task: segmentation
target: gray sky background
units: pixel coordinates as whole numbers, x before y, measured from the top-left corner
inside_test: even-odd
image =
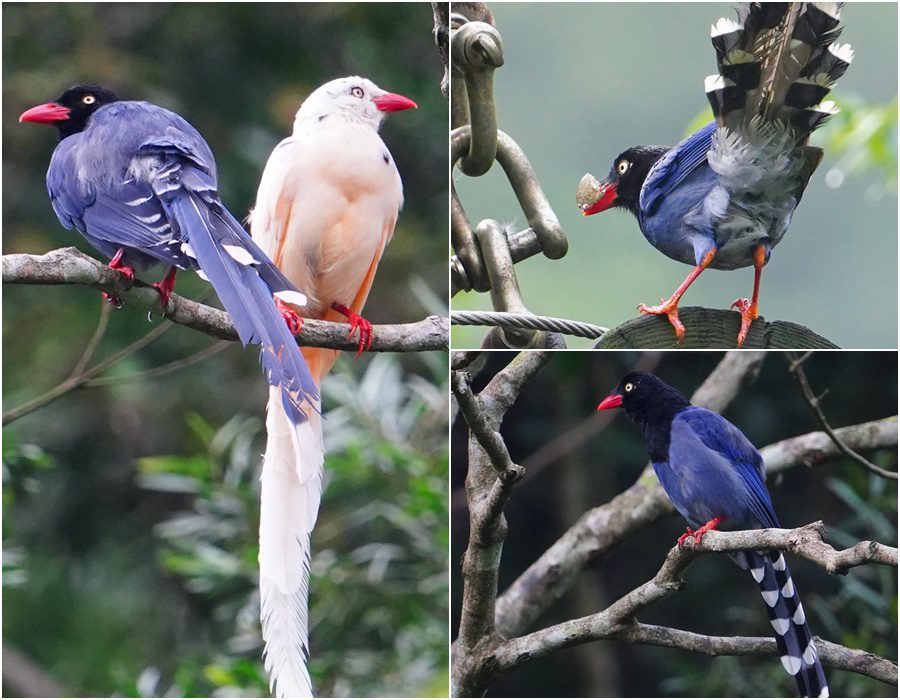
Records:
[[[716,70],[708,28],[721,16],[734,17],[733,5],[725,3],[494,3],[490,4],[504,42],[506,64],[495,72],[498,125],[524,148],[569,239],[569,253],[557,262],[538,256],[516,266],[525,303],[533,313],[581,320],[612,327],[636,315],[635,306],[669,296],[691,269],[658,253],[643,237],[634,218],[625,212],[608,212],[584,218],[575,205],[575,188],[585,171],[603,177],[617,154],[635,144],[676,144],[706,104],[703,78]],[[806,326],[845,348],[897,347],[897,187],[886,188],[875,170],[850,177],[837,189],[828,188],[825,175],[835,164],[835,155],[827,154],[813,177],[789,229],[763,272],[760,301],[761,313],[769,320],[789,320]],[[850,3],[844,8],[842,40],[853,44],[856,58],[832,95],[839,106],[845,96],[883,104],[897,93],[897,5],[893,3]],[[486,177],[473,179],[454,172],[458,192],[473,224],[485,218],[515,222],[516,231],[527,225],[498,165]],[[751,296],[753,271],[749,268],[728,272],[706,270],[686,294],[682,304],[726,309],[737,296]],[[453,327],[454,347],[477,347],[486,329]],[[488,294],[458,294],[452,301],[454,309],[491,309]],[[591,342],[568,338],[569,347],[587,347]]]

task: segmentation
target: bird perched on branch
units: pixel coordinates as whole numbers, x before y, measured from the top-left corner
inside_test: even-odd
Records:
[[[278,144],[267,162],[251,217],[251,234],[287,277],[306,292],[310,300],[301,311],[304,317],[336,321],[348,318],[352,334],[358,331],[360,352],[371,344],[372,325],[360,315],[371,287],[380,258],[393,233],[403,199],[401,180],[393,159],[377,132],[387,113],[417,107],[411,99],[385,91],[362,77],[345,77],[324,84],[309,95],[296,113],[292,135]],[[272,386],[267,418],[267,442],[263,470],[259,553],[262,627],[265,644],[265,663],[275,695],[289,697],[310,696],[312,692],[306,661],[309,655],[307,616],[311,535],[320,502],[324,456],[321,419],[317,412],[311,413],[301,442],[291,440],[290,420],[279,397],[281,389]],[[317,388],[338,357],[337,350],[302,348]]]
[[[133,279],[135,268],[161,263],[171,266],[166,278],[155,284],[165,309],[174,286],[176,269],[191,269],[210,281],[233,322],[244,345],[252,343],[261,345],[261,359],[269,384],[278,389],[293,437],[318,403],[318,389],[275,300],[303,304],[308,300],[278,269],[223,205],[218,195],[216,165],[210,148],[193,126],[177,114],[147,102],[119,100],[112,91],[96,85],[78,85],[64,92],[57,100],[31,108],[22,114],[19,120],[54,125],[61,139],[52,156],[46,179],[52,206],[63,226],[79,231],[96,250],[111,258],[110,267]]]
[[[580,204],[585,216],[616,207],[631,211],[648,241],[665,255],[696,267],[669,299],[656,306],[638,305],[641,313],[667,316],[680,341],[686,332],[678,316],[678,301],[693,281],[707,267],[727,270],[753,265],[755,272],[752,299],[739,298],[731,305],[741,312],[741,326],[737,342],[740,347],[757,315],[761,270],[785,233],[810,178],[822,158],[823,150],[808,145],[810,134],[837,110],[833,102],[824,99],[851,63],[853,53],[849,45],[837,44],[842,3],[740,3],[737,22],[722,17],[712,28],[712,42],[717,55],[718,72],[706,78],[705,90],[716,119],[674,147],[640,146],[627,149],[615,159],[607,179],[600,183],[592,201]]]
[[[635,372],[626,376],[615,390],[598,405],[598,411],[622,406],[626,415],[641,431],[657,477],[675,508],[688,522],[689,528],[677,541],[681,547],[689,537],[698,544],[705,533],[724,523],[729,528],[780,528],[765,482],[765,471],[761,455],[741,431],[717,413],[691,404],[682,394],[652,374]],[[827,681],[800,600],[782,553],[775,551],[746,551],[729,555],[741,568],[750,570],[764,599],[783,666],[795,679],[802,697],[828,697]]]

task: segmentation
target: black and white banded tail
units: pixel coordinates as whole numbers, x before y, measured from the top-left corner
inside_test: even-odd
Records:
[[[738,21],[722,18],[712,27],[711,36],[717,55],[718,73],[706,78],[705,89],[717,123],[733,132],[741,131],[753,122],[771,123],[776,122],[793,128],[795,143],[799,144],[831,115],[838,111],[833,102],[824,99],[849,66],[854,54],[850,46],[837,44],[842,3],[829,2],[813,3],[764,2],[760,3],[741,3],[738,8]]]
[[[787,672],[795,678],[802,697],[829,697],[828,686],[815,644],[806,621],[805,613],[782,553],[775,551],[763,552],[745,552],[746,561],[750,571],[759,586],[775,636],[782,664]]]

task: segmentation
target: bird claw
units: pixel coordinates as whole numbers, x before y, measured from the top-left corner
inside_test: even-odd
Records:
[[[730,308],[734,308],[738,310],[741,315],[741,325],[737,340],[737,347],[740,348],[745,341],[752,323],[758,318],[758,307],[745,298],[738,298],[732,304]]]
[[[685,543],[686,540],[694,535],[694,531],[689,527],[688,527],[685,532],[678,538],[677,542],[677,546],[682,549],[686,546]]]
[[[124,249],[120,248],[107,265],[109,268],[120,273],[127,279],[129,283],[133,283],[135,276],[134,268],[130,266],[122,264],[122,259],[124,255]],[[117,309],[121,309],[124,305],[121,299],[106,292],[102,292],[103,298]]]
[[[359,338],[356,356],[357,358],[371,347],[373,336],[373,326],[371,322],[342,304],[334,303],[331,307],[346,316],[351,329],[346,337],[351,338],[358,330]]]
[[[303,324],[303,318],[286,303],[277,297],[274,297],[275,304],[286,323],[291,334],[295,336],[301,331]]]
[[[659,315],[666,315],[673,328],[678,342],[682,341],[685,335],[685,328],[679,318],[678,311],[677,300],[670,299],[668,300],[660,299],[660,304],[656,306],[648,306],[644,304],[639,304],[637,308],[640,314]]]
[[[102,296],[104,300],[112,305],[116,310],[123,308],[124,304],[119,298],[112,295],[104,291],[102,292]]]
[[[168,309],[170,298],[175,285],[176,267],[172,267],[163,279],[152,284],[152,287],[156,289],[160,296],[160,303],[164,314]]]
[[[685,548],[685,542],[689,537],[692,538],[691,547],[693,549],[700,545],[704,534],[714,529],[725,520],[725,516],[719,516],[709,521],[695,531],[688,527],[685,533],[679,537],[677,543],[679,548]]]

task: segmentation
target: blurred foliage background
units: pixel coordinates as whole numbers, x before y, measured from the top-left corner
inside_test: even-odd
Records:
[[[721,360],[721,352],[559,352],[523,391],[500,428],[513,460],[527,469],[504,511],[510,528],[503,549],[499,588],[502,592],[589,509],[602,505],[633,484],[649,460],[639,431],[620,411],[605,428],[595,406],[634,368],[652,371],[689,396]],[[797,687],[775,658],[707,657],[684,651],[602,640],[531,661],[490,687],[489,697],[794,697]],[[767,480],[782,526],[795,527],[822,519],[828,528],[830,541],[839,549],[869,538],[897,547],[897,487],[840,456],[810,468],[796,467]],[[860,648],[893,660],[897,658],[897,570],[890,567],[870,565],[855,568],[846,576],[834,576],[796,556],[789,563],[814,634],[849,647]],[[641,621],[712,635],[771,636],[771,631],[759,592],[750,576],[724,557],[708,556],[698,559],[685,574],[686,588],[638,615]],[[597,612],[651,578],[686,525],[676,513],[636,531],[582,573],[574,587],[537,619],[533,630]],[[897,353],[819,352],[803,365],[815,393],[829,392],[822,405],[832,427],[840,427],[897,415]],[[783,353],[770,352],[755,383],[743,389],[724,413],[758,448],[821,428],[789,373]],[[457,415],[452,429],[452,634],[458,629],[462,585],[459,566],[469,533],[463,486],[466,464],[465,422]],[[897,689],[851,672],[826,669],[832,697],[894,697]],[[474,388],[477,392],[515,355],[494,352],[479,360]],[[882,450],[865,455],[877,465],[896,471],[897,450]]]
[[[109,320],[95,355],[102,360],[155,330],[161,337],[113,366],[96,386],[69,394],[5,427],[3,435],[3,647],[25,653],[73,695],[266,695],[261,665],[256,580],[258,481],[266,390],[255,353],[233,344],[189,368],[144,378],[135,374],[193,357],[214,341],[182,327],[165,330],[132,308],[105,315],[99,294],[87,289],[6,286],[3,295],[3,410],[20,405],[68,377],[104,315]],[[39,253],[70,244],[94,254],[79,236],[60,227],[45,195],[44,174],[57,139],[54,131],[15,123],[23,109],[50,100],[75,82],[92,81],[111,86],[124,99],[147,99],[180,113],[200,130],[218,158],[222,199],[240,219],[252,205],[259,176],[273,146],[288,133],[300,101],[323,81],[356,73],[416,100],[420,109],[388,118],[382,132],[404,180],[406,203],[365,310],[374,323],[415,321],[430,313],[446,313],[447,104],[438,91],[443,69],[432,35],[432,11],[429,3],[5,4],[3,10],[3,252]],[[324,386],[328,482],[314,539],[311,624],[313,678],[322,696],[421,696],[447,693],[447,543],[446,354],[344,358]],[[177,288],[185,296],[213,298],[206,283],[186,274]]]
[[[498,125],[524,148],[569,240],[569,254],[555,262],[538,255],[515,266],[524,301],[533,313],[579,320],[612,327],[634,317],[636,305],[668,297],[686,276],[690,268],[664,256],[647,243],[632,216],[625,211],[584,218],[574,203],[577,184],[586,171],[604,178],[618,154],[636,144],[675,144],[709,119],[702,78],[715,71],[715,54],[709,40],[709,26],[720,17],[734,18],[733,4],[717,3],[492,3],[491,7],[504,42],[505,63],[495,74]],[[893,3],[849,3],[844,7],[842,40],[853,44],[854,62],[831,95],[843,112],[813,136],[813,144],[825,148],[825,157],[762,277],[760,308],[766,319],[798,322],[845,348],[896,348],[897,328],[897,5]],[[527,225],[500,167],[494,167],[484,178],[469,178],[456,173],[458,193],[473,225],[486,217],[508,222],[516,232]],[[720,309],[752,291],[752,268],[728,272],[706,271],[685,295],[684,304]],[[453,326],[453,347],[478,347],[486,329]],[[491,309],[488,294],[468,293],[454,296],[453,309]],[[570,347],[589,347],[591,341],[567,338]]]

